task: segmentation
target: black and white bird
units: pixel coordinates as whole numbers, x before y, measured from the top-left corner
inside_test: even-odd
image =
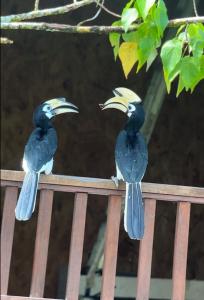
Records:
[[[126,88],[118,87],[113,92],[115,96],[104,103],[105,104],[100,105],[103,110],[105,109],[114,108],[122,111],[129,117],[124,127],[120,132],[117,138],[115,149],[116,177],[112,177],[117,186],[118,184],[118,180],[122,180],[126,182],[126,191],[124,217],[124,226],[126,231],[131,239],[142,239],[144,234],[144,211],[141,188],[141,181],[145,173],[148,161],[148,155],[146,143],[143,136],[140,131],[145,119],[145,113],[141,102],[142,102],[138,95],[132,91]]]
[[[56,151],[57,147],[57,135],[55,130],[52,124],[52,119],[57,115],[70,112],[78,113],[78,108],[70,102],[67,102],[65,98],[57,98],[46,101],[37,107],[33,115],[33,120],[35,128],[31,134],[25,147],[22,168],[26,172],[21,191],[18,200],[15,212],[16,219],[23,221],[30,219],[33,212],[35,208],[36,198],[40,173],[45,172],[45,174],[49,174],[52,172],[53,162],[53,157]]]

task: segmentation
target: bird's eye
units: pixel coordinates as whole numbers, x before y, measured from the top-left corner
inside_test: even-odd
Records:
[[[131,112],[135,111],[135,106],[131,104],[129,104],[128,107],[128,111]]]
[[[47,106],[47,111],[50,111],[51,110],[51,106]]]

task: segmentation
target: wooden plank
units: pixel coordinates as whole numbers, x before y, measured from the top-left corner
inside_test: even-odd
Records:
[[[5,198],[3,212],[2,220],[1,237],[1,293],[3,294],[7,294],[8,290],[9,277],[12,249],[14,232],[15,218],[15,208],[17,200],[18,193],[18,189],[15,187],[7,187],[5,193]]]
[[[43,297],[45,280],[47,261],[49,241],[50,230],[52,210],[53,198],[53,191],[47,190],[41,190],[40,197],[39,210],[37,228],[35,244],[34,257],[32,276],[30,295],[32,297]]]
[[[63,299],[47,298],[31,297],[25,296],[21,296],[5,295],[1,295],[1,300],[46,300],[44,299],[49,300],[65,300]]]
[[[78,300],[79,296],[80,277],[81,269],[82,257],[84,237],[85,225],[86,215],[87,201],[88,195],[84,193],[76,193],[75,198],[74,210],[73,217],[72,227],[71,242],[69,260],[68,272],[66,292],[66,299]]]
[[[101,300],[114,299],[115,279],[116,268],[117,258],[118,243],[120,223],[121,208],[122,198],[118,196],[110,196],[109,201],[108,208],[107,225],[105,237],[104,259],[103,270],[102,284],[101,295]]]
[[[189,229],[190,217],[190,203],[178,203],[177,206],[176,227],[174,246],[173,270],[173,281],[172,296],[171,300],[184,300],[185,298],[185,289],[187,256],[188,244]]]
[[[123,196],[125,195],[125,191],[121,190],[109,189],[82,187],[78,187],[69,185],[68,186],[64,185],[55,185],[51,184],[41,183],[38,188],[41,189],[47,189],[55,191],[66,192],[75,193],[76,191],[81,193],[85,193],[97,195],[104,195],[108,196],[113,195]],[[160,194],[145,192],[143,190],[143,198],[152,199],[158,198],[156,199],[159,200],[164,201],[179,202],[188,202],[196,204],[204,204],[204,196],[200,195],[200,197],[190,196],[173,195],[165,194]],[[1,181],[1,186],[10,186],[21,187],[22,183],[21,182],[13,181],[3,181],[5,180]],[[163,185],[164,187],[167,185]]]
[[[156,198],[158,200],[172,202],[188,202],[196,204],[204,204],[204,196],[203,198],[201,194],[201,197],[188,196],[176,195],[163,194],[147,193],[144,192],[143,195],[144,198],[154,199]]]
[[[122,300],[131,299],[135,299],[135,285],[137,282],[137,278],[132,276],[125,275],[116,277],[115,292],[115,298]],[[151,278],[150,294],[149,299],[157,299],[168,300],[171,298],[172,288],[172,279]],[[186,293],[185,300],[202,300],[204,293],[204,281],[190,280],[186,280]],[[89,292],[91,293],[85,299],[83,295],[86,295],[86,287],[87,275],[81,275],[80,295],[83,300],[87,299],[92,300],[96,295],[100,294],[101,288],[101,276],[98,272],[95,276],[94,281],[92,287]]]
[[[154,228],[155,218],[156,204],[156,200],[149,200],[148,202],[146,198],[145,200],[145,231],[143,239],[140,242],[139,253],[138,270],[138,274],[136,299],[139,300],[148,300],[149,298],[150,284],[151,272],[152,254],[153,246]]]
[[[57,175],[41,175],[40,179],[40,183],[45,184],[49,184],[54,186],[58,185],[59,186],[71,186],[77,188],[81,187],[85,188],[102,189],[117,191],[116,192],[125,190],[125,184],[123,183],[120,184],[118,190],[112,180],[108,179],[89,178],[83,177],[77,177]],[[204,188],[185,186],[168,185],[151,183],[142,183],[142,189],[144,193],[148,193],[180,196],[204,198]],[[1,177],[2,181],[9,180],[7,181],[21,182],[24,177],[24,172],[20,171],[1,170]]]

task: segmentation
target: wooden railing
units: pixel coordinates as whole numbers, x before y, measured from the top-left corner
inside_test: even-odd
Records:
[[[84,238],[85,225],[88,194],[107,195],[108,199],[107,224],[105,238],[103,270],[101,292],[101,299],[104,300],[114,299],[114,292],[120,220],[122,197],[124,193],[125,186],[121,184],[118,190],[111,180],[88,178],[73,177],[57,175],[41,176],[39,187],[40,191],[40,202],[36,235],[30,297],[24,297],[8,295],[8,287],[10,267],[15,221],[15,217],[14,212],[18,194],[18,189],[21,187],[24,176],[24,172],[3,170],[1,172],[1,186],[5,188],[5,197],[2,220],[1,239],[1,288],[2,300],[23,300],[39,298],[43,299],[47,261],[53,197],[55,191],[68,192],[75,193],[75,199],[72,228],[69,262],[67,278],[66,293],[66,299],[71,300],[78,299]],[[154,236],[154,228],[156,204],[157,200],[177,202],[177,210],[175,240],[174,246],[172,300],[185,300],[185,290],[188,241],[190,214],[191,203],[204,204],[204,189],[201,188],[147,183],[143,183],[142,187],[145,204],[145,234],[143,239],[140,243],[138,267],[136,300],[149,300],[153,240]]]

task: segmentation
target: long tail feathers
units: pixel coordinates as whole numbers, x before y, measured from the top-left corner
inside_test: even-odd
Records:
[[[126,183],[126,197],[125,201],[124,222],[124,226],[126,231],[131,239],[135,239],[139,240],[143,238],[144,232],[144,209],[143,205],[141,188],[141,184],[142,183],[139,182],[135,183]]]
[[[19,196],[17,205],[15,211],[16,219],[23,221],[29,220],[35,208],[35,205],[37,192],[39,177],[39,173],[33,172],[27,172],[25,176],[20,194]]]

